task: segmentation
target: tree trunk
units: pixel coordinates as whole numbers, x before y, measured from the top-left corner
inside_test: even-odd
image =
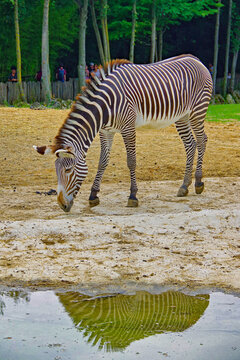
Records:
[[[49,6],[50,0],[44,0],[43,18],[42,31],[42,88],[44,101],[48,104],[51,100],[51,88],[50,78],[49,57],[49,30],[48,26],[49,20]]]
[[[92,18],[93,26],[94,29],[97,42],[99,53],[101,64],[104,65],[105,61],[104,52],[101,38],[97,22],[96,15],[95,11],[94,0],[90,0],[90,5]]]
[[[239,53],[239,49],[235,51],[234,52],[232,62],[231,73],[230,90],[231,93],[233,93],[234,89],[235,81],[236,67]]]
[[[224,78],[223,83],[223,96],[226,96],[227,92],[227,80],[228,74],[229,68],[228,70],[229,62],[229,55],[230,45],[231,27],[232,8],[232,0],[229,0],[229,5],[228,20],[227,39],[226,45],[225,62]]]
[[[134,62],[134,53],[135,41],[136,21],[137,17],[136,4],[137,1],[135,0],[133,1],[132,14],[132,23],[131,40],[130,45],[129,60],[132,62]]]
[[[101,22],[102,30],[103,46],[104,50],[105,62],[106,62],[110,61],[111,57],[110,56],[110,52],[109,37],[108,32],[107,15],[107,11],[108,5],[107,0],[101,0]]]
[[[216,91],[216,82],[217,70],[218,60],[219,42],[219,35],[220,17],[220,8],[218,8],[218,11],[216,17],[215,31],[214,44],[214,52],[213,71],[213,103]],[[221,4],[221,0],[219,0],[218,3]]]
[[[156,37],[155,52],[155,62],[158,62],[159,51],[158,50],[158,35],[156,31]]]
[[[85,77],[86,57],[86,29],[87,23],[86,25],[87,20],[88,8],[88,0],[83,0],[83,5],[79,0],[78,3],[80,15],[79,34],[79,52],[78,69],[79,83],[80,91],[83,86],[85,86]]]
[[[18,0],[15,0],[14,7],[14,16],[15,26],[16,44],[16,48],[17,66],[17,75],[18,83],[20,98],[23,101],[25,101],[25,97],[22,86],[21,67],[21,58],[20,39],[19,23],[18,14]]]
[[[158,47],[159,56],[158,54],[158,61],[162,61],[162,57],[163,45],[163,29],[161,28],[159,32],[159,36]]]
[[[151,47],[150,58],[150,62],[153,63],[155,58],[156,44],[156,0],[153,0],[152,5],[152,24],[151,41]]]

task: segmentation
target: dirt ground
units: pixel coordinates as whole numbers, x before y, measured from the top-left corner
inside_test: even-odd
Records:
[[[141,284],[178,285],[189,287],[214,287],[240,292],[240,203],[239,199],[240,187],[240,138],[239,134],[240,124],[234,121],[224,124],[206,123],[206,132],[209,139],[204,163],[205,189],[204,194],[196,196],[192,186],[187,198],[177,198],[176,194],[184,173],[185,157],[183,146],[174,126],[164,129],[138,129],[137,134],[137,174],[139,189],[139,207],[135,209],[126,207],[129,190],[129,177],[124,146],[120,135],[116,135],[112,152],[111,161],[105,174],[100,196],[100,206],[89,209],[88,200],[91,185],[97,168],[99,153],[99,142],[98,138],[93,142],[87,157],[89,173],[75,202],[70,214],[63,213],[56,203],[56,195],[43,195],[47,190],[56,189],[56,178],[54,164],[54,154],[44,158],[34,152],[31,145],[46,145],[51,143],[68,112],[64,110],[40,110],[0,108],[0,136],[1,140],[0,185],[1,210],[0,217],[0,285],[21,286],[85,286],[110,284],[114,285],[132,282]]]

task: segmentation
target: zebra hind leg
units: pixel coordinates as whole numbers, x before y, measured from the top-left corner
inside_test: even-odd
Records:
[[[192,133],[190,125],[189,118],[184,118],[176,122],[176,127],[179,134],[183,142],[185,149],[187,158],[186,162],[186,166],[184,179],[183,183],[179,189],[177,195],[178,197],[182,197],[187,195],[188,193],[188,188],[189,186],[192,182],[192,172],[194,157],[196,150],[196,142]]]
[[[99,202],[99,198],[97,195],[100,190],[100,186],[103,175],[106,168],[108,164],[110,155],[111,148],[114,136],[114,133],[112,133],[105,131],[101,131],[99,132],[101,148],[98,170],[95,179],[92,186],[90,195],[89,199],[89,203],[90,207],[93,207],[98,205],[100,201]]]
[[[203,157],[205,152],[207,140],[207,136],[204,131],[204,118],[200,119],[199,118],[195,119],[191,119],[191,125],[195,135],[197,142],[198,156],[196,169],[195,176],[195,190],[196,194],[200,194],[203,192],[204,188],[204,182],[202,182],[202,169]]]
[[[138,190],[136,180],[136,175],[135,171],[136,167],[136,135],[135,128],[131,129],[129,129],[125,132],[122,132],[122,136],[125,144],[127,155],[127,163],[130,173],[131,180],[130,195],[128,199],[127,207],[138,207],[138,200],[136,196]]]

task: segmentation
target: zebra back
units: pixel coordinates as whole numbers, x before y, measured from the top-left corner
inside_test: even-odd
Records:
[[[182,55],[151,64],[135,65],[126,60],[116,60],[106,65],[105,70],[101,69],[102,81],[96,78],[85,87],[81,96],[78,96],[68,116],[55,139],[54,152],[64,146],[73,143],[78,150],[86,153],[97,132],[101,129],[120,131],[128,127],[141,126],[150,122],[154,122],[164,127],[178,120],[187,114],[191,115],[196,109],[208,106],[212,90],[212,80],[208,69],[195,57],[191,55]]]

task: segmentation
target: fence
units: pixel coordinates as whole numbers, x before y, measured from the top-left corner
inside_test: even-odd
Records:
[[[216,88],[215,93],[218,94],[222,94],[223,92],[223,78],[217,78],[216,81]],[[234,87],[235,90],[240,90],[240,74],[236,74],[235,82]],[[228,79],[227,82],[227,87],[229,88],[230,83],[230,79]]]
[[[70,99],[74,99],[79,92],[79,83],[77,78],[68,80],[70,81],[62,82],[58,81],[56,82],[52,82],[52,93],[53,97],[58,98],[65,100]],[[26,100],[28,103],[37,102],[43,102],[42,86],[41,82],[30,81],[28,82],[22,82],[23,89]],[[8,83],[0,83],[0,104],[6,102],[12,105],[14,101],[19,99],[19,89],[17,83],[6,82]]]
[[[79,85],[78,80],[79,79],[75,78],[65,82],[56,81],[58,82],[52,82],[52,93],[53,97],[58,98],[65,100],[69,99],[73,100],[79,92]],[[28,82],[24,82],[22,83],[25,96],[27,103],[37,102],[43,101],[42,90],[42,84],[39,82],[30,81]],[[0,83],[0,104],[4,104],[4,101],[12,105],[14,101],[19,99],[19,91],[18,87],[16,83],[6,82],[8,83]],[[216,93],[222,93],[223,78],[218,78],[216,84]],[[237,75],[235,83],[235,89],[240,90],[240,75]]]

